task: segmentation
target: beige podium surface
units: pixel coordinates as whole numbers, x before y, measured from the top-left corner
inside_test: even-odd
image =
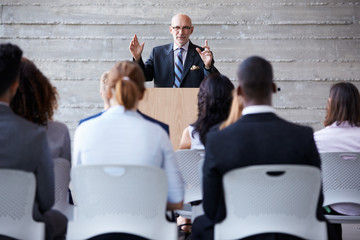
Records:
[[[147,88],[144,97],[140,102],[139,106],[139,110],[143,113],[149,116],[165,123],[169,125],[170,135],[170,139],[175,151],[178,150],[179,145],[184,128],[195,121],[197,118],[197,98],[198,88]]]

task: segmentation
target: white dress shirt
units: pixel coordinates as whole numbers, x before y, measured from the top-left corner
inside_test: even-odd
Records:
[[[253,106],[249,106],[243,109],[242,114],[243,116],[249,114],[269,113],[275,113],[275,109],[272,106],[268,105],[251,105]]]
[[[314,133],[314,138],[319,152],[360,152],[360,127],[351,126],[346,120],[337,127],[336,122],[329,126],[325,127],[325,128]],[[360,205],[347,203],[345,204],[335,204],[331,206],[334,210],[342,214],[349,215],[360,215]]]
[[[181,202],[183,199],[184,192],[182,179],[175,161],[175,155],[171,144],[167,134],[160,126],[144,119],[140,114],[135,111],[125,110],[123,106],[113,106],[97,118],[91,119],[79,125],[75,133],[74,142],[73,167],[77,165],[86,164],[92,165],[101,164],[118,164],[147,165],[159,167],[164,169],[167,175],[168,181],[168,202],[173,203]]]

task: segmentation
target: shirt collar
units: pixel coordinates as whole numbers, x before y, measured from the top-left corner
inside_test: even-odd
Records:
[[[188,51],[190,39],[186,44],[181,47],[181,48],[182,48],[186,51]],[[179,47],[180,49],[179,45],[178,47],[176,43],[173,44],[173,49],[174,51],[178,49]]]
[[[271,106],[267,105],[252,105],[254,106],[249,106],[243,109],[242,114],[243,115],[251,114],[266,113],[275,113],[275,109]]]

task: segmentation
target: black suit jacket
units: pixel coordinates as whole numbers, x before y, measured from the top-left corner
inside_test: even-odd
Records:
[[[174,81],[174,62],[173,43],[170,44],[154,47],[149,58],[144,65],[143,59],[140,59],[139,64],[143,71],[147,81],[152,81],[154,78],[154,87],[173,87]],[[196,50],[197,47],[202,50],[204,49],[191,43],[190,40],[188,50],[186,58],[184,65],[184,72],[181,79],[181,87],[199,87],[203,79],[208,75],[212,73],[218,73],[218,70],[214,66],[214,60],[210,70],[206,70],[203,62],[200,56]],[[199,67],[198,69],[190,70],[193,66]]]
[[[220,131],[216,132],[210,132],[207,136],[207,140],[205,160],[203,168],[203,205],[206,216],[215,223],[223,220],[226,215],[222,181],[224,174],[233,169],[251,165],[268,164],[301,164],[315,166],[320,168],[320,158],[313,137],[313,132],[311,128],[294,124],[286,121],[278,117],[272,113],[262,113],[245,115],[235,123]],[[320,192],[320,198],[317,215],[318,219],[324,219],[321,212],[322,201],[322,196]]]

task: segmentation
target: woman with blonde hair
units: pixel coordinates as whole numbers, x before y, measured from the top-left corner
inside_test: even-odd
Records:
[[[123,61],[116,64],[108,73],[105,93],[111,107],[100,116],[89,120],[79,125],[75,133],[74,142],[74,166],[84,164],[88,165],[101,164],[120,164],[143,165],[149,165],[163,168],[167,174],[168,178],[168,210],[182,209],[183,191],[183,183],[176,165],[174,152],[167,133],[158,125],[149,121],[144,119],[136,110],[145,90],[144,83],[145,78],[141,69],[137,64],[129,61]]]

